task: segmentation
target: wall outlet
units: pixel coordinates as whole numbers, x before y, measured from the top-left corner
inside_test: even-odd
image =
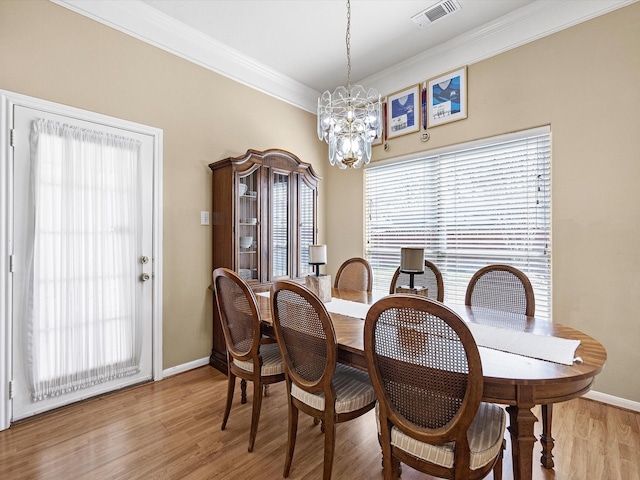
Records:
[[[208,211],[201,211],[201,225],[210,225],[210,216]]]

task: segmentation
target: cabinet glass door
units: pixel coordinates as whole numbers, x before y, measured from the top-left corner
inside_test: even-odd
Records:
[[[314,219],[315,219],[316,198],[315,189],[310,186],[301,178],[299,189],[299,221],[300,225],[299,232],[299,267],[300,277],[313,272],[312,266],[309,263],[309,246],[315,244],[315,236],[316,228]]]
[[[259,281],[259,220],[259,181],[258,174],[259,170],[255,169],[252,173],[239,177],[237,190],[238,194],[237,225],[235,230],[236,234],[236,246],[238,254],[237,273],[246,281]]]
[[[271,233],[270,237],[271,243],[270,253],[271,271],[271,278],[286,277],[290,276],[289,268],[290,234],[289,203],[289,174],[273,172],[271,184],[270,211],[270,225]]]

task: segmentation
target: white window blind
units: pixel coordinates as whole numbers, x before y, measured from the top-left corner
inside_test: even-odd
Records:
[[[400,249],[404,246],[425,247],[425,258],[436,264],[443,274],[445,302],[462,304],[468,282],[477,270],[489,264],[509,264],[521,270],[529,277],[534,289],[536,304],[536,317],[551,318],[550,258],[550,133],[548,127],[542,128],[478,142],[421,158],[371,166],[365,170],[365,223],[366,257],[374,270],[374,291],[388,292],[392,275],[400,263]]]

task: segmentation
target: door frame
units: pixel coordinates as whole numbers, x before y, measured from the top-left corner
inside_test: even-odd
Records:
[[[152,277],[152,373],[154,382],[162,379],[162,251],[163,163],[163,133],[161,129],[141,124],[0,89],[0,352],[0,402],[0,431],[9,428],[12,414],[12,403],[10,392],[13,368],[12,361],[12,290],[11,255],[13,251],[13,153],[10,128],[13,124],[13,105],[42,110],[83,120],[130,130],[153,137],[153,180],[152,235],[153,239],[152,252],[153,264]]]

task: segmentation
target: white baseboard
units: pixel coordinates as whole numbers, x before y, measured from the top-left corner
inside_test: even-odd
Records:
[[[625,409],[637,412],[640,412],[640,402],[637,402],[630,400],[595,391],[591,391],[582,396],[585,398],[603,403]]]
[[[199,367],[204,366],[209,364],[209,357],[206,357],[166,369],[162,373],[164,378],[188,371]]]

